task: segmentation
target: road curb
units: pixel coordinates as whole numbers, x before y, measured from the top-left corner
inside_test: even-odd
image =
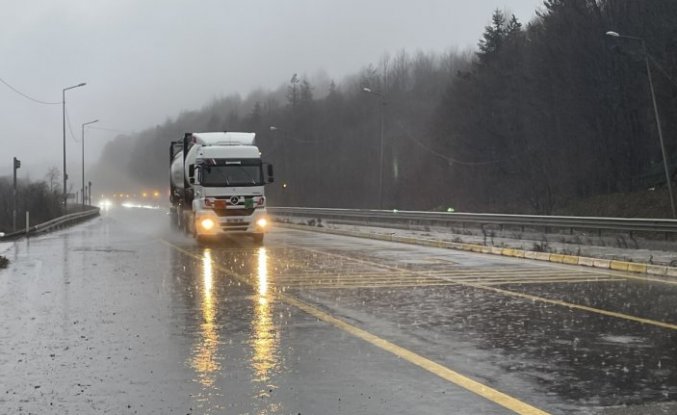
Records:
[[[479,253],[491,254],[518,258],[522,258],[570,265],[574,265],[657,276],[670,277],[677,277],[677,267],[597,258],[563,254],[531,251],[513,248],[504,248],[474,244],[454,242],[434,239],[417,238],[409,236],[400,236],[393,234],[386,234],[363,232],[341,229],[278,222],[279,226],[286,228],[348,236],[425,246],[458,250]]]

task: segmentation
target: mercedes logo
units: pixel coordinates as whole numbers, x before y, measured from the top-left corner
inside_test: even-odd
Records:
[[[239,197],[237,196],[232,196],[230,199],[230,203],[233,205],[237,205],[239,201]]]

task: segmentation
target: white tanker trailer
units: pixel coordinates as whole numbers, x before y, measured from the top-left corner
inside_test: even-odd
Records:
[[[170,143],[170,195],[172,224],[200,240],[212,236],[232,234],[251,235],[256,242],[262,242],[270,223],[266,213],[266,200],[264,192],[264,184],[273,182],[273,166],[262,162],[259,149],[254,145],[255,133],[231,132],[212,132],[208,133],[186,133],[183,139]]]

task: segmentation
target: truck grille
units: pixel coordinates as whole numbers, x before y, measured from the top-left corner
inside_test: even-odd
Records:
[[[240,216],[250,216],[254,212],[255,208],[244,208],[240,209],[214,209],[214,211],[219,217]]]
[[[221,226],[222,230],[226,232],[231,231],[246,231],[248,227],[248,223],[222,223]]]

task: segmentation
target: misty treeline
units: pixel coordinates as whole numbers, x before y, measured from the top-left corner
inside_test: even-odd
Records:
[[[268,189],[272,205],[406,209],[447,209],[482,212],[551,213],[569,202],[604,193],[627,192],[666,184],[641,42],[604,35],[609,30],[646,39],[668,155],[674,163],[677,146],[677,4],[674,0],[547,0],[533,21],[524,24],[507,12],[495,11],[474,52],[395,54],[382,57],[377,65],[370,65],[339,83],[313,84],[307,77],[294,75],[287,84],[275,91],[255,91],[243,99],[236,95],[215,101],[198,111],[188,112],[135,136],[120,136],[106,147],[96,176],[101,188],[123,191],[144,187],[168,186],[168,145],[186,132],[211,131],[254,131],[265,160],[275,164],[277,181]],[[379,202],[380,130],[383,120],[383,201]],[[122,168],[129,175],[122,181],[117,173]]]
[[[25,229],[26,217],[26,212],[30,212],[30,226],[45,222],[62,214],[63,204],[62,188],[59,184],[61,173],[57,168],[51,168],[43,180],[35,181],[28,179],[21,179],[17,181],[16,207],[16,219],[17,229]],[[12,177],[0,177],[0,232],[11,232],[13,228],[13,182]]]

